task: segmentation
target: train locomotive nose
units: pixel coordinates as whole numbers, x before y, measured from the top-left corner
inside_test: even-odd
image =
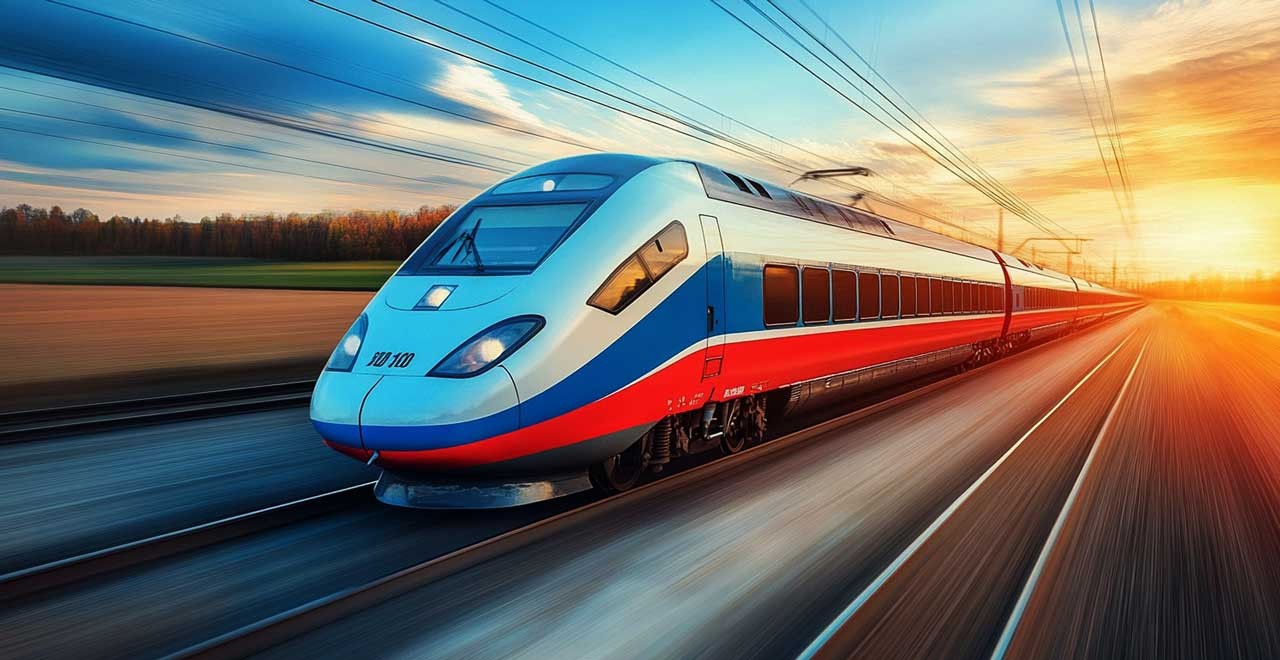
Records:
[[[384,376],[373,385],[364,398],[360,414],[360,433],[364,449],[382,452],[420,452],[459,446],[515,431],[519,426],[519,401],[514,383],[508,372],[500,366],[473,377],[457,378],[406,376]],[[390,467],[394,460],[389,458],[383,464]]]

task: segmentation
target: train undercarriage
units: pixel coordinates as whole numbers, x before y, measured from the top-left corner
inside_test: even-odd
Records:
[[[947,370],[958,373],[990,363],[1040,340],[1078,330],[1081,324],[1069,323],[1063,326],[1011,333],[1003,337],[820,378],[764,393],[723,402],[710,403],[701,410],[670,416],[662,420],[625,451],[589,468],[589,478],[595,488],[607,493],[624,491],[639,483],[647,472],[661,473],[672,460],[685,456],[717,451],[724,455],[734,454],[762,441],[768,420],[833,404],[896,383]]]

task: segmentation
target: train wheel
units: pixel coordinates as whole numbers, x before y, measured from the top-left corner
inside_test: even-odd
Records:
[[[765,426],[765,409],[763,397],[748,397],[730,402],[728,413],[729,422],[720,441],[720,449],[726,455],[740,452],[748,446],[763,441]]]
[[[592,484],[596,489],[608,494],[616,493],[628,490],[637,484],[648,465],[650,446],[650,434],[646,433],[641,439],[623,451],[591,467],[588,472]]]

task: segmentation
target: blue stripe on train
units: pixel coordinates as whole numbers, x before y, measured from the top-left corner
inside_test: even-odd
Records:
[[[682,284],[613,343],[558,383],[513,408],[481,418],[460,423],[425,426],[362,426],[364,447],[391,450],[424,450],[450,447],[477,441],[557,417],[611,394],[650,372],[681,351],[706,337],[706,272],[723,267],[721,258],[717,256]],[[356,447],[361,447],[361,429],[356,426],[312,421],[319,433],[331,441]]]

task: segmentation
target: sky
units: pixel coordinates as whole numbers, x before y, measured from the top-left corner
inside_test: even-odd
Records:
[[[98,214],[196,219],[210,214],[407,208],[463,201],[489,185],[540,161],[597,150],[698,158],[786,185],[803,169],[857,165],[873,171],[838,187],[821,182],[799,182],[804,191],[847,202],[851,185],[872,191],[858,203],[878,212],[990,245],[1000,217],[992,193],[1036,222],[1004,212],[1005,250],[1065,268],[1066,249],[1048,236],[1088,238],[1071,267],[1106,282],[1114,262],[1121,277],[1177,277],[1200,272],[1250,274],[1280,265],[1280,9],[1280,0],[1138,1],[947,1],[732,0],[560,2],[501,0],[284,0],[205,3],[146,0],[0,0],[2,23],[24,28],[0,41],[0,205],[86,207]],[[927,127],[951,146],[928,155],[918,147]],[[890,101],[919,123],[899,126]],[[987,195],[964,179],[981,179]]]

